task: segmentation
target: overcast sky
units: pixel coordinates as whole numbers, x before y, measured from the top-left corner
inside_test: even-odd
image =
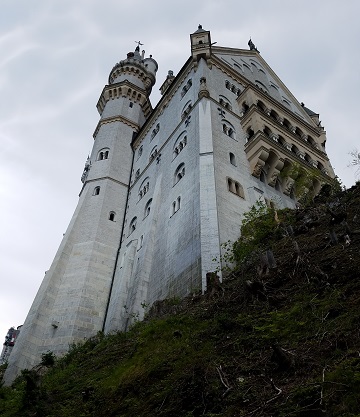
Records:
[[[10,327],[22,324],[45,273],[51,263],[76,206],[81,185],[80,179],[86,158],[92,147],[92,135],[99,117],[95,106],[112,67],[136,47],[135,41],[141,41],[148,57],[151,53],[160,67],[151,98],[154,107],[160,97],[158,90],[170,68],[176,74],[190,55],[189,34],[197,29],[198,24],[211,31],[212,41],[218,45],[245,49],[250,36],[264,58],[299,101],[319,114],[327,133],[327,151],[336,173],[347,187],[355,183],[355,171],[347,167],[350,159],[349,152],[360,145],[358,130],[359,111],[360,24],[360,2],[356,0],[270,0],[247,1],[184,0],[177,2],[134,0],[76,0],[2,0],[0,19],[0,220],[1,224],[0,253],[0,343]]]

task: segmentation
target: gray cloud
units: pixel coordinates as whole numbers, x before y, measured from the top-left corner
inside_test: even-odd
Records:
[[[246,48],[250,35],[268,63],[298,99],[320,114],[328,136],[327,149],[336,172],[348,187],[355,182],[354,171],[347,168],[349,151],[359,145],[356,122],[359,109],[358,101],[360,56],[357,43],[360,30],[357,20],[360,7],[356,2],[340,3],[332,0],[304,1],[275,0],[250,3],[229,0],[220,2],[202,0],[197,2],[185,0],[175,7],[173,3],[158,0],[151,2],[137,0],[125,3],[114,0],[89,0],[52,2],[20,0],[16,3],[7,2],[3,5],[0,20],[0,136],[2,146],[0,170],[1,276],[3,285],[0,294],[0,338],[4,336],[8,326],[22,324],[44,274],[51,263],[77,202],[82,168],[93,141],[92,134],[99,119],[95,106],[112,66],[135,47],[135,40],[142,40],[147,54],[152,54],[159,64],[158,81],[151,100],[155,105],[160,96],[158,90],[169,69],[179,70],[190,54],[189,34],[197,29],[199,23],[211,31],[212,40],[222,46]]]

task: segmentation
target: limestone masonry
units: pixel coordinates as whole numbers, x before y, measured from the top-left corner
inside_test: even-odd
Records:
[[[10,357],[4,381],[9,384],[21,370],[36,365],[44,352],[65,353],[70,345],[103,331],[125,330],[134,319],[140,319],[155,300],[176,296],[182,297],[197,289],[205,289],[207,273],[218,268],[221,251],[221,243],[238,239],[243,215],[258,199],[278,207],[295,207],[297,194],[296,179],[290,168],[295,166],[316,172],[311,188],[314,193],[333,178],[334,174],[325,150],[326,134],[317,114],[308,109],[296,99],[263,59],[253,43],[249,41],[249,50],[212,46],[210,32],[200,28],[191,35],[191,55],[176,77],[171,71],[161,87],[162,98],[153,110],[148,97],[155,82],[158,65],[152,57],[145,58],[138,47],[112,69],[97,104],[100,120],[95,130],[92,152],[85,165],[79,202],[53,262],[40,287]]]

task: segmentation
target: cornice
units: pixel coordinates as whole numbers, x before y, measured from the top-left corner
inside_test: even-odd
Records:
[[[101,119],[98,123],[93,135],[94,141],[101,126],[105,124],[116,122],[121,122],[127,125],[132,128],[135,132],[139,131],[140,127],[141,126],[128,119],[124,117],[119,115],[120,116],[115,116],[107,118]]]
[[[245,126],[251,116],[256,115],[260,117],[260,119],[280,133],[286,137],[290,138],[293,141],[298,145],[306,149],[311,153],[315,154],[324,161],[330,161],[326,153],[312,146],[307,142],[301,139],[295,134],[279,123],[275,122],[272,118],[268,116],[264,113],[259,111],[255,105],[252,105],[242,118],[240,122],[242,126],[246,127]]]
[[[145,117],[148,117],[153,110],[149,99],[148,94],[145,90],[128,81],[129,80],[124,80],[124,81],[110,85],[106,85],[103,89],[99,99],[96,106],[100,115],[101,115],[104,109],[106,104],[109,100],[118,98],[123,97],[128,97],[135,102],[140,102],[142,108],[144,112]]]
[[[102,180],[109,180],[123,186],[127,188],[129,188],[129,185],[115,179],[108,176],[104,176],[106,177],[101,177],[88,180],[85,181],[83,185],[79,194],[79,198],[80,197],[86,185],[87,184],[92,182],[96,182]]]
[[[327,182],[333,178],[329,175],[324,174],[321,170],[314,167],[309,163],[296,155],[284,147],[279,143],[273,140],[260,131],[257,131],[254,135],[252,139],[248,141],[245,145],[245,151],[248,155],[254,147],[260,142],[263,142],[270,146],[269,148],[261,147],[268,151],[275,148],[279,152],[285,155],[289,161],[295,161],[305,168],[314,170],[318,176]]]

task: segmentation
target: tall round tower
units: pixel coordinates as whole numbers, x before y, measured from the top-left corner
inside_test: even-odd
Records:
[[[116,64],[109,74],[109,84],[104,87],[97,105],[101,117],[94,133],[94,142],[91,155],[88,159],[81,179],[83,183],[78,204],[52,264],[45,276],[29,312],[10,358],[4,381],[9,384],[22,369],[32,367],[41,360],[41,354],[49,350],[57,354],[65,353],[70,345],[93,335],[102,329],[108,302],[116,259],[121,237],[133,159],[131,144],[134,135],[141,127],[152,110],[149,95],[154,84],[157,68],[156,60],[140,54],[139,45],[134,52],[127,53],[127,58]]]

